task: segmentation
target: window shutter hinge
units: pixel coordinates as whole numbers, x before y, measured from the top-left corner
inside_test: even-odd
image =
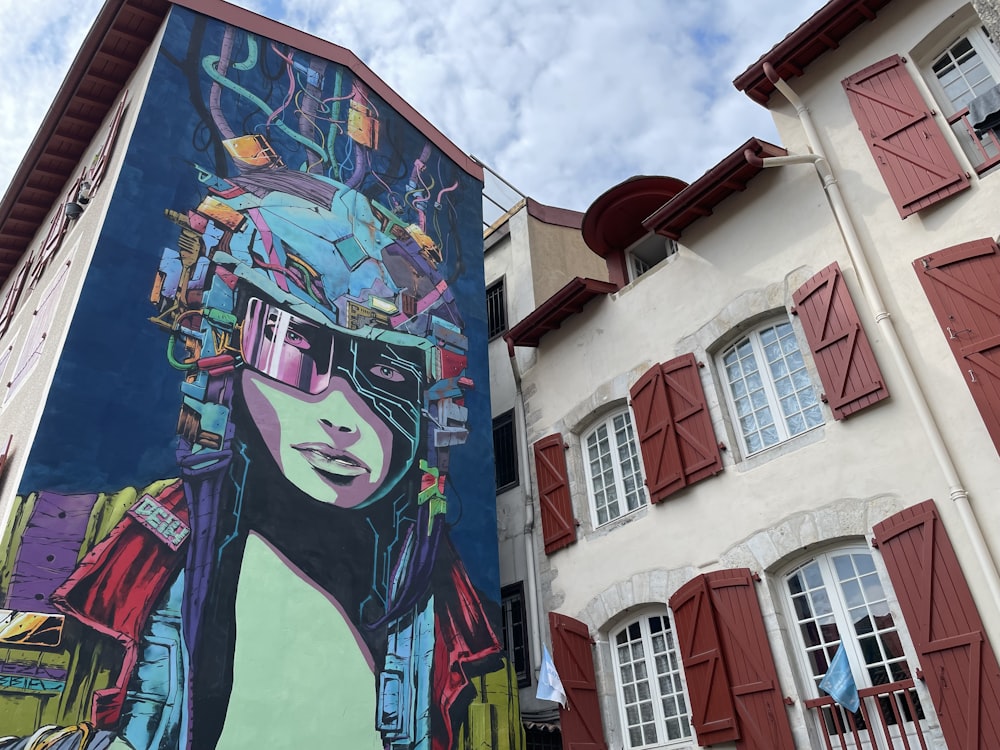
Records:
[[[798,311],[796,306],[793,305],[789,310],[789,314],[797,316],[798,315]]]
[[[820,395],[820,400],[824,403],[829,403],[828,400],[827,394],[825,392]]]
[[[874,549],[879,549],[879,542],[877,538],[873,538],[871,541],[871,547]]]
[[[697,361],[697,366],[699,369],[703,369],[705,366],[705,364],[701,361]]]
[[[724,442],[720,441],[719,441],[717,445],[717,446],[720,451],[724,451],[728,450],[727,446]]]
[[[785,696],[783,700],[784,704],[788,706],[791,706],[795,704],[795,702],[793,698],[789,696]]]
[[[917,667],[915,671],[915,675],[918,680],[924,681],[925,679],[924,674],[921,668]]]
[[[751,573],[751,575],[752,579],[756,582],[761,582],[761,578],[758,572],[755,571]]]

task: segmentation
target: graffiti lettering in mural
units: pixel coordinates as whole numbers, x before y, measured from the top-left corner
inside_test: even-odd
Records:
[[[61,627],[56,644],[0,642],[0,737],[0,748],[132,748],[328,747],[437,750],[522,747],[516,683],[497,636],[496,593],[483,594],[474,582],[480,571],[458,551],[494,546],[490,448],[470,436],[487,433],[488,403],[474,390],[486,381],[481,315],[482,269],[476,271],[480,186],[345,68],[179,9],[172,14],[124,167],[130,178],[163,185],[171,204],[147,207],[152,191],[116,190],[87,284],[109,285],[143,256],[115,257],[116,225],[139,215],[164,238],[151,286],[152,314],[137,337],[159,337],[181,390],[173,476],[107,495],[93,490],[22,492],[4,534],[0,607]],[[90,326],[79,324],[66,341],[67,372],[107,369],[84,346]],[[163,364],[122,361],[121,382]],[[188,90],[189,104],[159,92]],[[496,568],[496,554],[484,553],[481,565]],[[454,539],[464,527],[477,529],[470,539]],[[64,433],[63,456],[74,439]]]

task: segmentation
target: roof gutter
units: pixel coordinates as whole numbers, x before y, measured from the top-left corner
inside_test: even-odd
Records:
[[[773,65],[765,61],[763,68],[768,79],[794,108],[805,133],[811,153],[782,157],[761,158],[748,149],[744,155],[751,164],[764,167],[773,167],[812,162],[820,177],[859,280],[864,295],[874,313],[874,321],[882,334],[913,404],[918,418],[949,488],[950,497],[957,508],[978,563],[986,579],[995,607],[1000,608],[1000,579],[995,562],[986,545],[982,530],[969,501],[969,497],[947,448],[944,438],[931,412],[924,392],[917,380],[911,361],[899,339],[893,322],[870,268],[867,253],[848,212],[833,171],[824,153],[809,110],[793,90],[777,73]]]

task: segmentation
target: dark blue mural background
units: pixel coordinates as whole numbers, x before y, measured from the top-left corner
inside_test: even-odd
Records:
[[[20,487],[21,492],[44,489],[72,492],[111,491],[177,475],[174,456],[180,375],[166,363],[167,335],[148,321],[155,311],[148,298],[163,247],[176,246],[178,230],[164,215],[165,208],[183,212],[198,205],[206,190],[197,180],[196,163],[223,176],[227,172],[212,144],[211,120],[205,118],[210,83],[193,68],[205,54],[217,54],[224,32],[224,25],[175,6],[136,125],[29,459]],[[455,230],[443,244],[444,259],[440,269],[459,301],[470,343],[468,370],[477,387],[466,395],[471,435],[466,443],[453,449],[448,487],[449,519],[457,524],[451,535],[477,587],[496,592],[498,582],[482,252],[480,183],[434,151],[434,164],[445,163],[445,181],[459,180],[459,186],[450,196],[455,211],[446,221]],[[427,139],[374,95],[383,132],[376,167],[394,172],[383,176],[392,188],[404,192],[409,162],[419,155]],[[229,96],[224,99],[227,117],[236,125],[262,119],[251,103]],[[270,139],[291,168],[306,150],[280,133]],[[242,73],[242,84],[255,90],[276,88],[255,70]],[[266,43],[260,50],[273,71],[284,64]],[[384,200],[371,185],[365,185],[370,198]],[[343,69],[345,86],[353,74]]]

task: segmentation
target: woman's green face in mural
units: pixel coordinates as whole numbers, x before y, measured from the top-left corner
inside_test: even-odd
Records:
[[[347,508],[357,508],[377,496],[392,469],[397,475],[400,462],[408,466],[412,459],[411,443],[371,405],[379,393],[389,398],[420,394],[420,373],[406,362],[388,356],[388,348],[373,342],[360,342],[300,318],[272,304],[255,299],[250,302],[243,333],[243,357],[248,366],[240,375],[246,407],[278,469],[294,486],[318,501]],[[357,391],[364,386],[368,399]]]
[[[392,460],[394,432],[354,390],[344,378],[334,377],[325,391],[315,395],[307,394],[248,369],[242,375],[243,391],[247,406],[271,456],[284,476],[300,490],[319,501],[348,508],[361,506],[380,489]]]

